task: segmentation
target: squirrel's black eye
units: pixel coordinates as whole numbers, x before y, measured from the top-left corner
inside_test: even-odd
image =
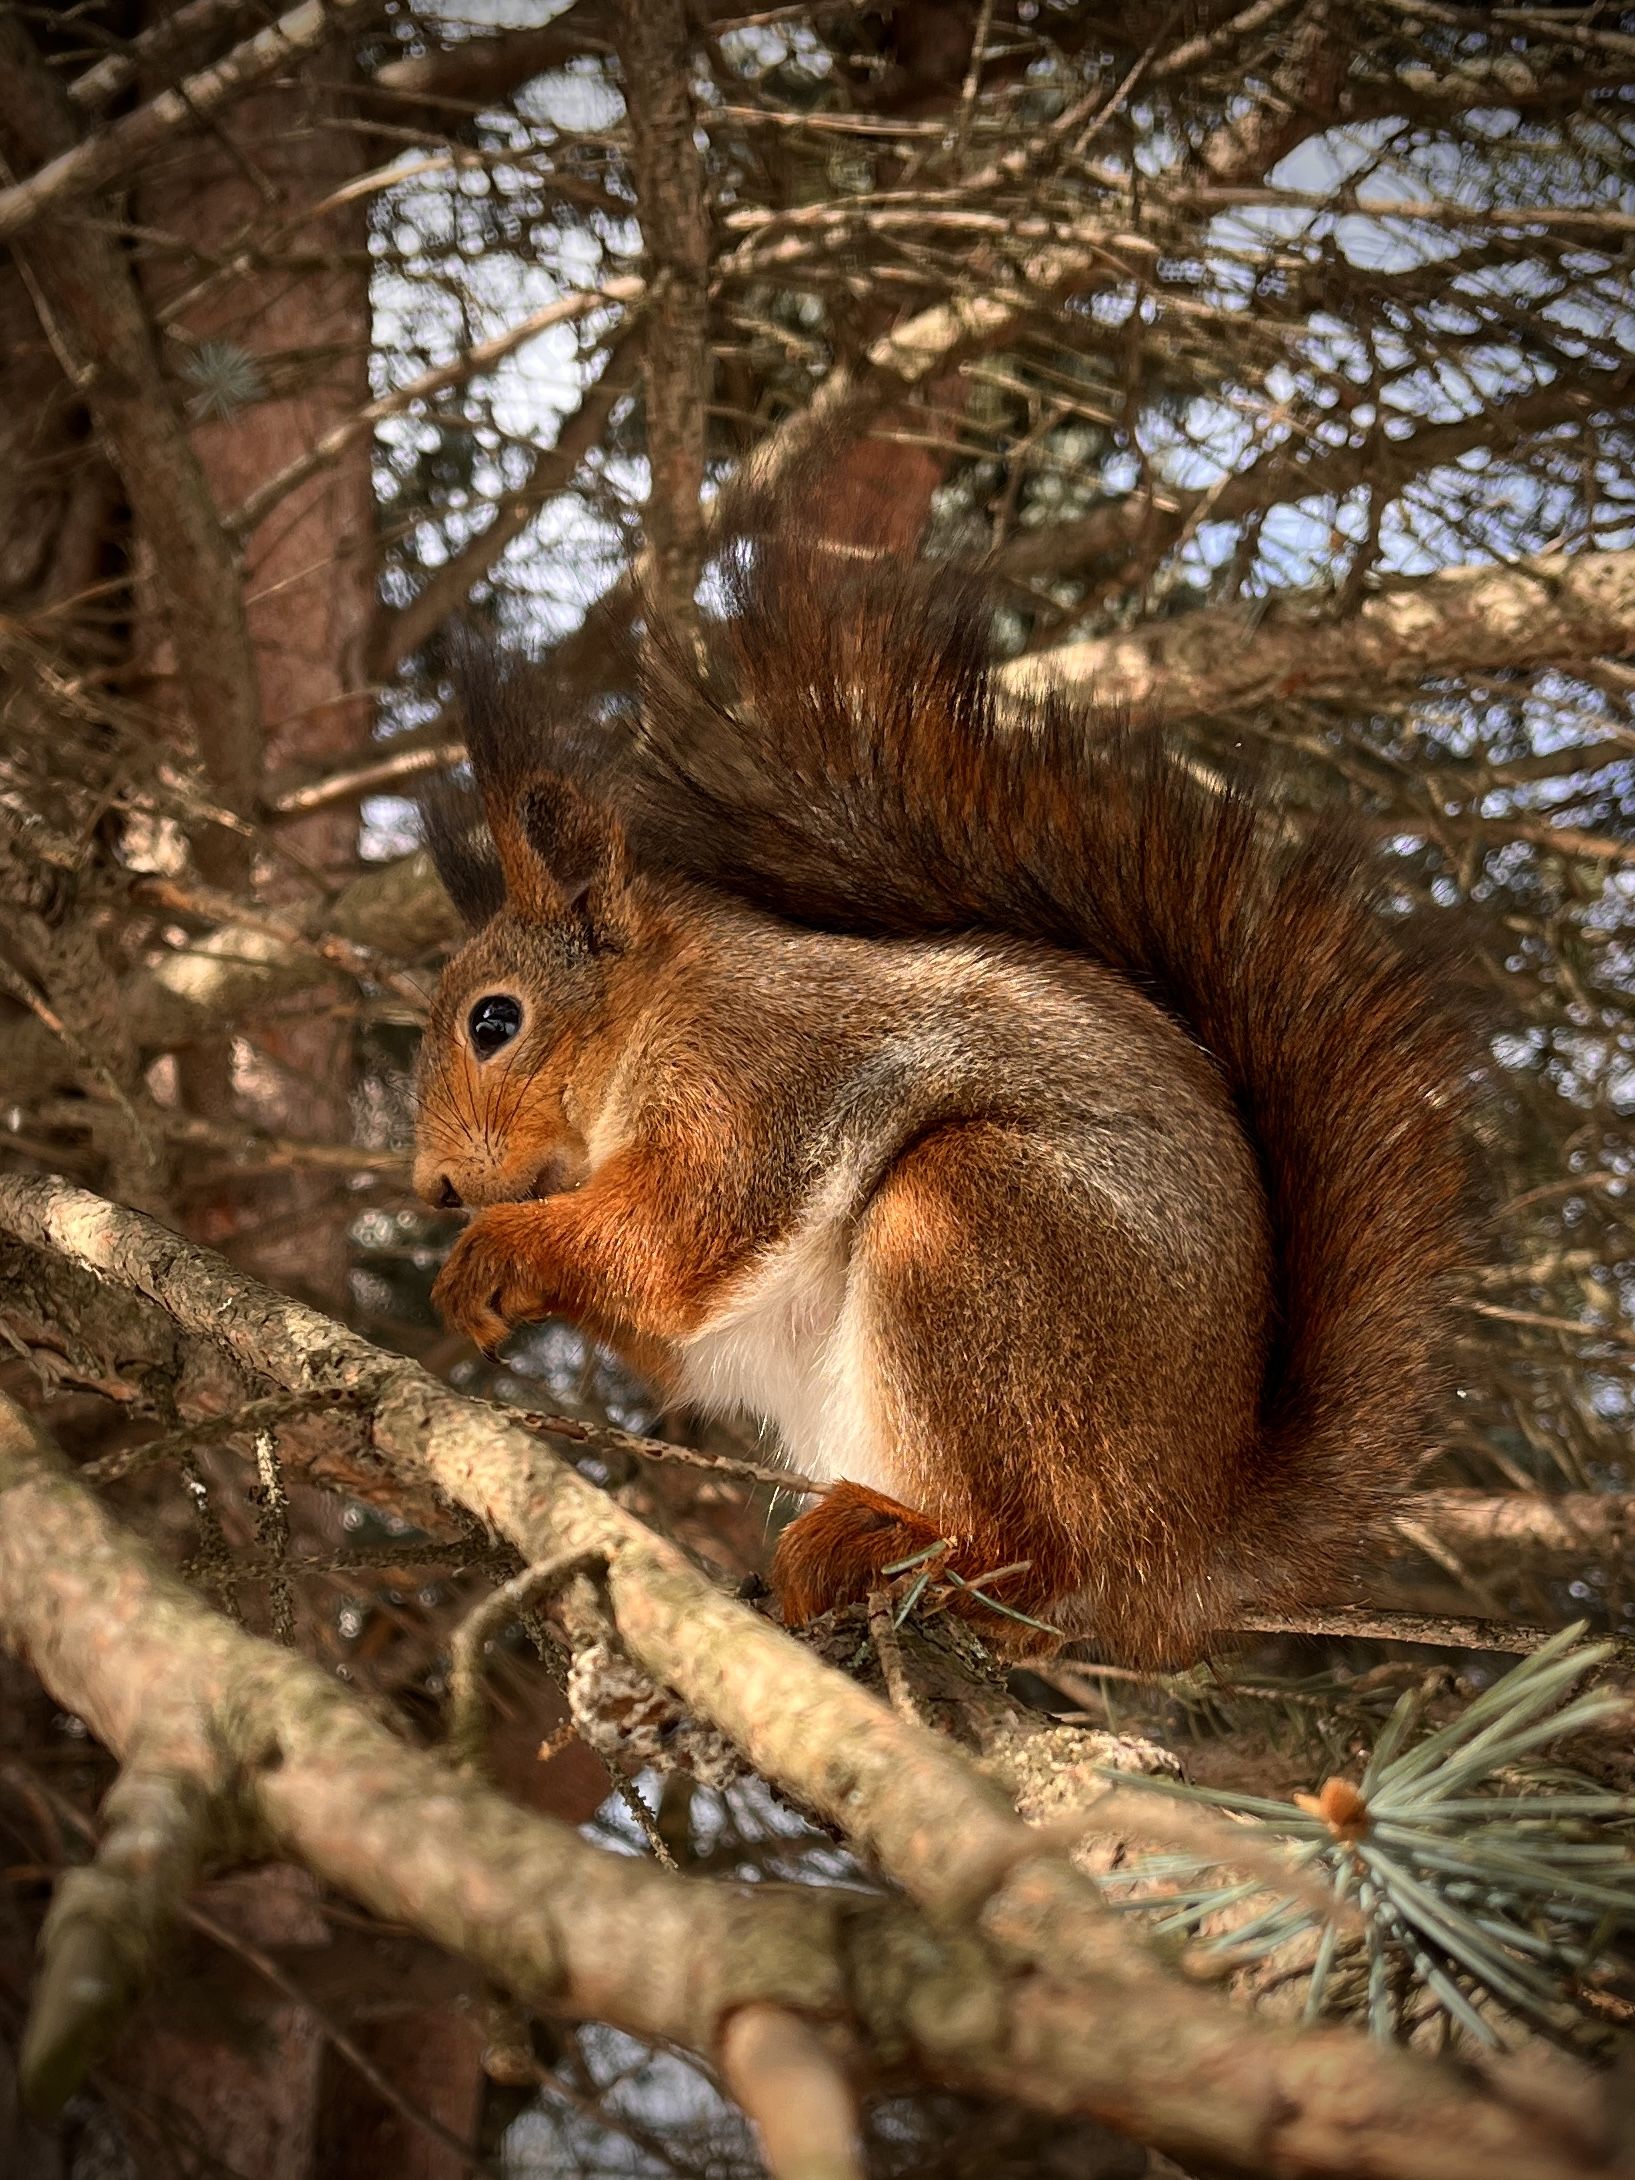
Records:
[[[472,1008],[468,1021],[468,1031],[472,1044],[480,1059],[489,1058],[518,1033],[522,1022],[522,1007],[514,998],[501,994],[492,994],[479,999]]]

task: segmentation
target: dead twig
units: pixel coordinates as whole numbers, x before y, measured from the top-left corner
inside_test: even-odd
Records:
[[[864,2180],[856,2103],[842,2070],[816,2025],[779,2009],[753,2005],[742,2008],[728,2020],[721,2037],[721,2071],[726,2086],[755,2125],[771,2180]]]

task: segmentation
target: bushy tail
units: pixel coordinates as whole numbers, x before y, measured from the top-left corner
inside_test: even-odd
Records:
[[[1162,737],[1049,700],[1000,697],[986,659],[987,606],[966,583],[828,547],[786,526],[750,539],[727,561],[726,608],[703,650],[651,630],[642,727],[625,794],[639,863],[666,866],[812,925],[869,935],[992,930],[1068,948],[1116,969],[1165,1007],[1218,1062],[1261,1163],[1277,1250],[1279,1306],[1257,1463],[1267,1527],[1256,1548],[1290,1571],[1274,1589],[1290,1599],[1331,1579],[1360,1531],[1383,1516],[1409,1476],[1446,1330],[1446,1277],[1466,1246],[1464,1133],[1473,1043],[1425,968],[1374,909],[1355,848],[1338,830],[1300,838],[1269,796],[1197,776]]]

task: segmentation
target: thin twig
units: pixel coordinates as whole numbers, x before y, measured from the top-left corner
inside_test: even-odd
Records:
[[[274,1639],[284,1643],[294,1641],[295,1623],[294,1599],[287,1559],[290,1540],[289,1504],[273,1431],[264,1426],[255,1432],[254,1448],[260,1494],[256,1511],[257,1535],[268,1586]]]
[[[513,1620],[523,1620],[574,1575],[597,1562],[595,1555],[570,1551],[542,1564],[531,1566],[482,1600],[459,1624],[452,1637],[448,1716],[446,1742],[452,1760],[462,1769],[478,1774],[484,1767],[488,1714],[483,1693],[483,1656],[490,1642]]]
[[[891,1589],[881,1584],[870,1591],[867,1606],[869,1632],[889,1699],[899,1715],[917,1723],[923,1723],[904,1664],[894,1616],[894,1603]]]
[[[1528,1623],[1402,1613],[1378,1613],[1365,1608],[1333,1607],[1325,1611],[1296,1615],[1248,1615],[1237,1618],[1237,1631],[1245,1633],[1339,1637],[1520,1654],[1532,1652],[1551,1639],[1556,1630]],[[1613,1647],[1622,1668],[1635,1672],[1635,1643],[1619,1639]]]
[[[235,1410],[187,1424],[145,1444],[102,1455],[84,1464],[79,1473],[85,1480],[100,1484],[112,1483],[166,1462],[183,1459],[202,1448],[214,1447],[245,1432],[257,1432],[322,1409],[349,1406],[344,1397],[328,1390],[310,1389],[292,1392],[284,1391],[256,1399]]]
[[[487,341],[462,350],[457,357],[382,395],[324,434],[306,451],[256,488],[226,519],[225,527],[240,538],[250,535],[282,500],[384,421],[488,371],[556,326],[577,322],[600,310],[633,306],[645,297],[645,283],[635,276],[615,276],[597,290],[573,291],[554,300]]]
[[[646,1460],[663,1462],[728,1476],[749,1484],[767,1484],[782,1492],[821,1497],[833,1488],[831,1484],[748,1458],[715,1453],[627,1432],[612,1424],[588,1422],[538,1411],[504,1408],[506,1416],[544,1435],[584,1445],[592,1451],[628,1454]]]

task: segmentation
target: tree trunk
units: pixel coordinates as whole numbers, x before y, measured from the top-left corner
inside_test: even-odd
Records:
[[[338,47],[305,64],[292,84],[257,94],[235,106],[222,133],[181,142],[137,191],[139,220],[184,242],[187,252],[150,270],[146,292],[191,345],[196,381],[194,442],[222,518],[367,402],[370,316],[366,210],[351,202],[308,216],[356,175],[363,138],[346,125],[354,109],[349,57]],[[334,765],[367,746],[373,713],[363,667],[376,590],[370,442],[362,438],[273,507],[242,541],[245,602],[265,730],[260,777]],[[259,1028],[252,1052],[238,1047],[232,1080],[239,1111],[274,1133],[329,1142],[348,1139],[354,1031],[347,1013],[320,1005]],[[285,1175],[187,1206],[193,1228],[274,1279],[344,1302],[347,1255],[344,1203],[322,1179]],[[357,816],[343,806],[280,826],[269,854],[245,858],[240,883],[263,908],[297,907],[338,886],[356,865]],[[288,235],[296,266],[261,260],[241,273],[231,263],[249,231]],[[211,399],[211,359],[265,395],[229,409],[225,390]]]

